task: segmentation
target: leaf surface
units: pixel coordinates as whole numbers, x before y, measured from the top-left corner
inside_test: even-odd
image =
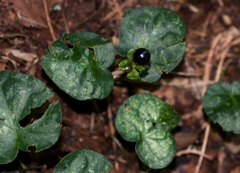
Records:
[[[44,69],[47,74],[53,81],[57,86],[68,94],[72,97],[78,100],[97,99],[103,99],[107,97],[112,90],[114,82],[113,77],[111,73],[107,68],[113,63],[114,57],[114,48],[111,42],[94,33],[90,32],[85,32],[81,31],[76,33],[66,34],[61,38],[57,40],[47,49],[47,53],[45,57],[41,58],[41,63]],[[64,43],[67,41],[71,42],[69,46]]]
[[[135,49],[142,48],[149,49],[151,56],[149,69],[141,73],[139,79],[145,81],[149,82],[153,82],[159,79],[163,72],[169,73],[171,71],[179,64],[183,57],[185,51],[186,43],[182,41],[186,34],[186,27],[183,19],[174,12],[168,9],[163,8],[159,7],[144,7],[130,10],[123,15],[123,19],[121,23],[119,44],[117,45],[116,50],[118,54],[124,57],[127,57],[127,54],[130,49]]]
[[[61,131],[61,109],[59,101],[51,104],[43,116],[39,119],[28,126],[24,127],[20,126],[19,121],[29,114],[31,109],[41,106],[48,98],[53,96],[53,94],[47,87],[47,86],[37,79],[32,76],[20,73],[9,71],[0,71],[0,164],[5,164],[11,162],[15,158],[20,148],[23,151],[29,152],[28,147],[31,146],[36,146],[36,152],[39,152],[52,146],[57,141]]]
[[[211,85],[206,91],[203,98],[204,109],[206,113],[211,119],[213,122],[217,122],[223,129],[223,130],[228,132],[232,131],[237,134],[240,134],[240,81],[236,81],[231,84],[229,84],[225,82],[218,82]]]
[[[81,149],[71,153],[64,157],[57,165],[54,171],[54,173],[108,173],[108,170],[113,166],[109,160],[108,160],[102,155],[94,151],[85,149]]]
[[[130,142],[137,142],[136,147],[136,151],[139,157],[145,164],[154,169],[159,169],[167,166],[171,162],[175,155],[176,151],[176,143],[173,137],[170,132],[174,128],[175,128],[181,119],[181,115],[175,112],[173,108],[169,105],[157,97],[153,95],[145,93],[141,93],[130,97],[126,99],[118,111],[116,119],[116,127],[119,132],[124,139]]]

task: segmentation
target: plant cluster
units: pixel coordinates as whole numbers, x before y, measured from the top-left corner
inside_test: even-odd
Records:
[[[119,63],[119,70],[126,72],[129,79],[136,79],[151,83],[158,80],[164,72],[169,73],[180,63],[184,55],[186,44],[183,40],[186,35],[186,29],[184,21],[175,13],[168,9],[157,7],[145,7],[131,10],[125,13],[121,22],[119,43],[115,48],[119,55],[126,58]],[[34,145],[37,153],[50,147],[57,141],[61,131],[61,107],[59,101],[52,103],[40,119],[25,127],[19,126],[19,121],[29,114],[31,109],[41,106],[49,97],[53,97],[53,93],[39,80],[29,75],[8,71],[0,71],[0,164],[10,163],[16,156],[19,149],[28,152],[28,147]],[[80,100],[104,99],[111,93],[115,81],[109,69],[114,60],[114,48],[111,42],[92,32],[69,33],[52,43],[48,49],[45,57],[41,58],[41,63],[46,73],[57,86],[73,98]],[[118,111],[116,119],[116,127],[121,136],[127,141],[136,142],[136,151],[140,159],[149,167],[155,169],[163,168],[170,164],[176,153],[176,143],[170,131],[177,126],[181,119],[181,115],[175,112],[172,107],[157,97],[150,94],[142,93],[127,98]],[[211,119],[217,122],[227,131],[231,131],[240,134],[240,93],[239,82],[235,82],[230,85],[223,82],[210,85],[203,98],[204,108]],[[53,172],[107,172],[113,166],[104,156],[93,151],[83,149],[71,153],[61,160]],[[66,41],[72,45],[66,45]]]

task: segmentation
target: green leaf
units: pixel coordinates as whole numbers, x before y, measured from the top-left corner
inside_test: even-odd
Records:
[[[110,93],[113,87],[114,82],[113,77],[111,73],[107,68],[113,63],[114,57],[114,48],[111,42],[94,33],[88,32],[78,32],[76,33],[66,34],[61,38],[55,41],[47,50],[46,57],[41,58],[41,62],[44,69],[47,74],[53,81],[57,86],[68,94],[72,97],[79,100],[94,99],[103,99],[107,97]],[[70,48],[64,44],[67,39],[74,48]]]
[[[160,99],[156,96],[149,94],[145,93],[141,93],[126,99],[118,111],[116,119],[116,127],[119,132],[124,139],[130,142],[137,142],[136,147],[136,151],[139,157],[145,164],[154,169],[159,169],[167,166],[171,162],[175,155],[176,151],[176,143],[173,137],[169,131],[175,128],[181,119],[181,115],[176,113],[172,107]]]
[[[109,160],[108,160],[102,155],[94,151],[85,149],[81,149],[71,153],[64,157],[57,165],[54,171],[54,173],[108,173],[108,170],[113,166]]]
[[[59,101],[57,101],[49,106],[46,112],[39,120],[35,121],[27,127],[20,126],[19,121],[29,114],[31,109],[41,106],[49,97],[53,97],[53,93],[39,80],[32,76],[20,73],[9,71],[0,71],[0,164],[5,164],[11,162],[16,156],[18,152],[18,148],[29,153],[28,146],[36,146],[36,152],[39,152],[50,147],[56,143],[61,132],[61,109]]]
[[[133,9],[127,12],[123,15],[123,19],[121,23],[119,44],[117,45],[116,50],[120,56],[127,57],[128,50],[133,49],[144,48],[148,49],[151,55],[150,64],[151,64],[149,69],[141,73],[139,79],[144,81],[151,82],[158,80],[163,72],[169,73],[171,71],[179,64],[183,57],[185,51],[186,43],[182,42],[184,37],[186,36],[186,27],[184,21],[175,13],[171,10],[159,7],[145,7]]]
[[[127,77],[130,79],[134,79],[132,80],[138,79],[139,75],[139,72],[135,69],[132,70],[132,71],[127,74]]]
[[[207,90],[204,95],[203,99],[204,109],[206,113],[211,119],[213,122],[217,122],[223,129],[223,130],[228,132],[232,131],[237,134],[240,134],[240,81],[237,81],[230,84],[223,82],[218,82],[211,85]]]

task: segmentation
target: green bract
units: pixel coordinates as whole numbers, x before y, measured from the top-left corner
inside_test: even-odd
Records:
[[[144,71],[150,67],[147,65],[140,65],[134,62],[133,57],[133,55],[135,51],[136,50],[130,49],[127,55],[127,59],[122,60],[119,64],[119,69],[120,71],[124,71],[128,73],[127,76],[130,79],[138,79],[139,77],[139,72],[140,74],[143,70]]]
[[[113,166],[110,161],[109,161],[102,155],[94,151],[83,149],[81,149],[69,154],[60,161],[57,165],[54,171],[54,173],[108,173],[108,170]]]
[[[237,81],[230,84],[223,82],[218,82],[213,84],[208,88],[203,97],[204,109],[206,113],[212,120],[213,121],[219,123],[220,126],[226,131],[232,131],[237,134],[240,134],[240,81]]]
[[[119,132],[124,139],[128,141],[133,142],[137,141],[136,146],[136,151],[139,157],[145,164],[154,169],[159,169],[167,166],[171,162],[175,155],[176,151],[176,143],[173,137],[169,131],[175,128],[181,119],[181,115],[176,113],[172,107],[157,97],[150,94],[142,93],[128,98],[124,102],[118,111],[116,119],[116,127]]]
[[[88,32],[78,32],[76,33],[66,34],[61,38],[55,41],[47,50],[46,57],[42,58],[41,61],[43,67],[47,74],[59,88],[63,90],[68,94],[74,98],[79,100],[94,99],[103,99],[109,95],[113,87],[114,82],[113,77],[111,73],[107,68],[113,63],[114,57],[114,48],[111,42],[94,33]],[[74,48],[70,48],[64,44],[67,39]]]
[[[137,8],[129,11],[124,14],[120,29],[120,36],[119,43],[116,48],[119,55],[126,57],[130,49],[134,49],[143,48],[149,49],[151,56],[150,62],[150,66],[147,70],[140,73],[139,79],[145,81],[149,82],[153,82],[159,79],[164,71],[167,73],[171,71],[179,64],[183,57],[185,50],[186,43],[182,42],[184,37],[186,36],[186,30],[184,20],[175,13],[168,9],[163,8],[159,7],[145,7],[141,8]]]
[[[29,114],[32,108],[40,107],[48,98],[53,96],[53,93],[40,81],[32,76],[20,73],[9,71],[1,71],[0,74],[0,164],[5,164],[11,162],[15,158],[17,154],[19,149],[23,151],[29,152],[28,147],[31,146],[36,146],[36,153],[50,147],[57,141],[61,131],[61,109],[59,101],[56,102],[50,105],[46,112],[39,120],[35,121],[27,127],[22,127],[19,125],[19,121]]]

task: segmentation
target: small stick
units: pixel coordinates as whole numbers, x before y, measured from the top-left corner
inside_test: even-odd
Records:
[[[116,0],[113,0],[113,2],[117,12],[118,12],[119,16],[122,17],[123,13],[120,7],[119,6],[119,5]]]
[[[115,80],[120,77],[123,73],[124,73],[126,72],[122,71],[116,70],[118,71],[113,71],[112,73],[114,81]]]
[[[108,98],[108,107],[107,109],[109,122],[110,132],[112,136],[115,136],[115,131],[113,125],[112,111],[111,108],[110,98]],[[113,139],[112,143],[114,152],[114,155],[116,159],[116,155],[117,147],[115,142]],[[118,164],[116,160],[115,158],[115,164],[116,170],[118,170],[117,164]]]
[[[109,133],[106,134],[109,136],[114,142],[115,140],[116,145],[118,146],[126,160],[130,169],[131,169],[131,172],[133,172],[133,170],[131,162],[128,156],[127,155],[127,154],[121,143],[116,137]]]
[[[109,20],[108,19],[113,17],[117,12],[118,11],[114,10],[110,12],[103,18],[103,21]],[[129,3],[129,1],[130,0],[126,1],[119,7],[121,9],[127,7]]]
[[[214,12],[210,11],[207,16],[205,21],[204,22],[202,32],[206,34],[207,28],[209,24],[211,17],[212,19],[213,13]],[[201,41],[205,40],[204,39],[203,35],[201,38]]]
[[[188,7],[192,12],[197,13],[200,11],[198,8],[190,3],[187,2],[183,0],[168,0],[170,1],[177,2],[182,4],[188,6]]]
[[[223,150],[219,150],[218,155],[218,166],[217,171],[218,173],[222,173],[226,172],[222,170],[224,170],[223,167],[223,163],[226,156],[226,154]]]
[[[224,4],[222,0],[218,0],[219,6],[222,7],[224,6]]]
[[[206,50],[204,53],[200,54],[192,55],[188,55],[188,59],[196,59],[200,60],[201,59],[205,59],[207,56],[208,52]]]
[[[190,73],[192,72],[188,73],[190,72],[177,72],[173,71],[171,72],[170,73],[170,74],[179,75],[179,76],[192,77],[199,77],[203,75],[202,73],[194,72]]]
[[[94,129],[94,125],[95,115],[93,109],[92,110],[91,116],[90,127],[90,133],[92,133]]]
[[[220,59],[219,64],[218,62],[218,67],[216,73],[215,80],[213,81],[218,82],[220,78],[223,65],[224,60],[231,46],[228,46],[222,53]]]
[[[234,40],[231,44],[232,46],[235,45],[240,44],[240,38],[238,38]]]
[[[202,99],[201,91],[200,90],[199,86],[195,77],[191,78],[193,79],[193,83],[194,83],[197,90],[197,94],[198,93],[200,98]],[[185,62],[187,69],[188,73],[191,73],[189,74],[193,73],[192,68],[189,67],[189,65],[188,61],[185,60]]]
[[[36,24],[43,27],[43,28],[47,28],[47,26],[46,25],[34,20],[28,18],[22,15],[18,12],[17,15],[20,20],[25,20],[31,23]]]
[[[110,128],[110,132],[113,136],[115,133],[113,125],[112,115],[111,104],[109,100],[107,111],[108,111],[109,124]]]
[[[47,4],[46,0],[43,0],[44,5],[45,13],[46,16],[49,29],[52,36],[53,41],[57,40],[56,39],[56,37],[55,37],[53,29],[51,24],[49,15],[48,11]]]
[[[104,118],[99,107],[98,106],[96,102],[96,99],[94,99],[92,100],[93,106],[93,107],[97,112],[101,121],[104,121]]]
[[[200,169],[203,159],[205,153],[208,140],[208,138],[210,130],[210,126],[207,122],[206,125],[207,123],[204,136],[203,144],[202,146],[200,158],[199,157],[198,163],[196,167],[195,173],[198,173]]]
[[[213,52],[220,38],[222,37],[222,33],[219,33],[213,40],[211,47],[208,54],[207,61],[204,74],[203,79],[204,80],[209,80],[211,68],[212,66],[211,61],[213,56]],[[202,90],[202,94],[203,96],[205,92],[207,87],[205,85]]]
[[[207,34],[205,32],[197,31],[192,29],[188,29],[190,35],[191,34],[197,35],[202,37],[206,37]]]
[[[191,144],[187,149],[179,151],[176,153],[176,156],[180,157],[182,155],[191,153],[192,154],[201,155],[201,151],[199,151],[195,149],[191,149]],[[212,157],[210,155],[205,154],[203,155],[204,157],[205,158],[209,160],[212,160]]]
[[[207,63],[205,69],[203,80],[209,80],[210,76],[211,67],[212,67],[211,61],[213,56],[213,52],[215,48],[216,47],[218,42],[222,36],[222,33],[219,33],[213,40],[209,53],[207,59]],[[205,131],[203,143],[201,151],[201,154],[196,167],[195,173],[198,173],[202,164],[204,154],[206,150],[206,147],[210,130],[210,126],[209,124],[205,122],[203,125],[204,126],[206,126]],[[207,88],[205,85],[202,89],[202,94],[203,96]]]
[[[65,27],[66,32],[69,33],[70,33],[69,26],[68,28],[68,23],[67,23],[64,11],[62,11],[62,15]]]
[[[218,65],[217,72],[216,70],[215,80],[213,81],[218,82],[220,79],[221,73],[223,65],[224,59],[226,58],[227,54],[228,53],[230,48],[232,45],[232,41],[234,37],[233,35],[227,35],[227,36],[224,41],[224,42],[221,47],[222,50],[223,48],[223,50],[220,55],[220,59]]]

